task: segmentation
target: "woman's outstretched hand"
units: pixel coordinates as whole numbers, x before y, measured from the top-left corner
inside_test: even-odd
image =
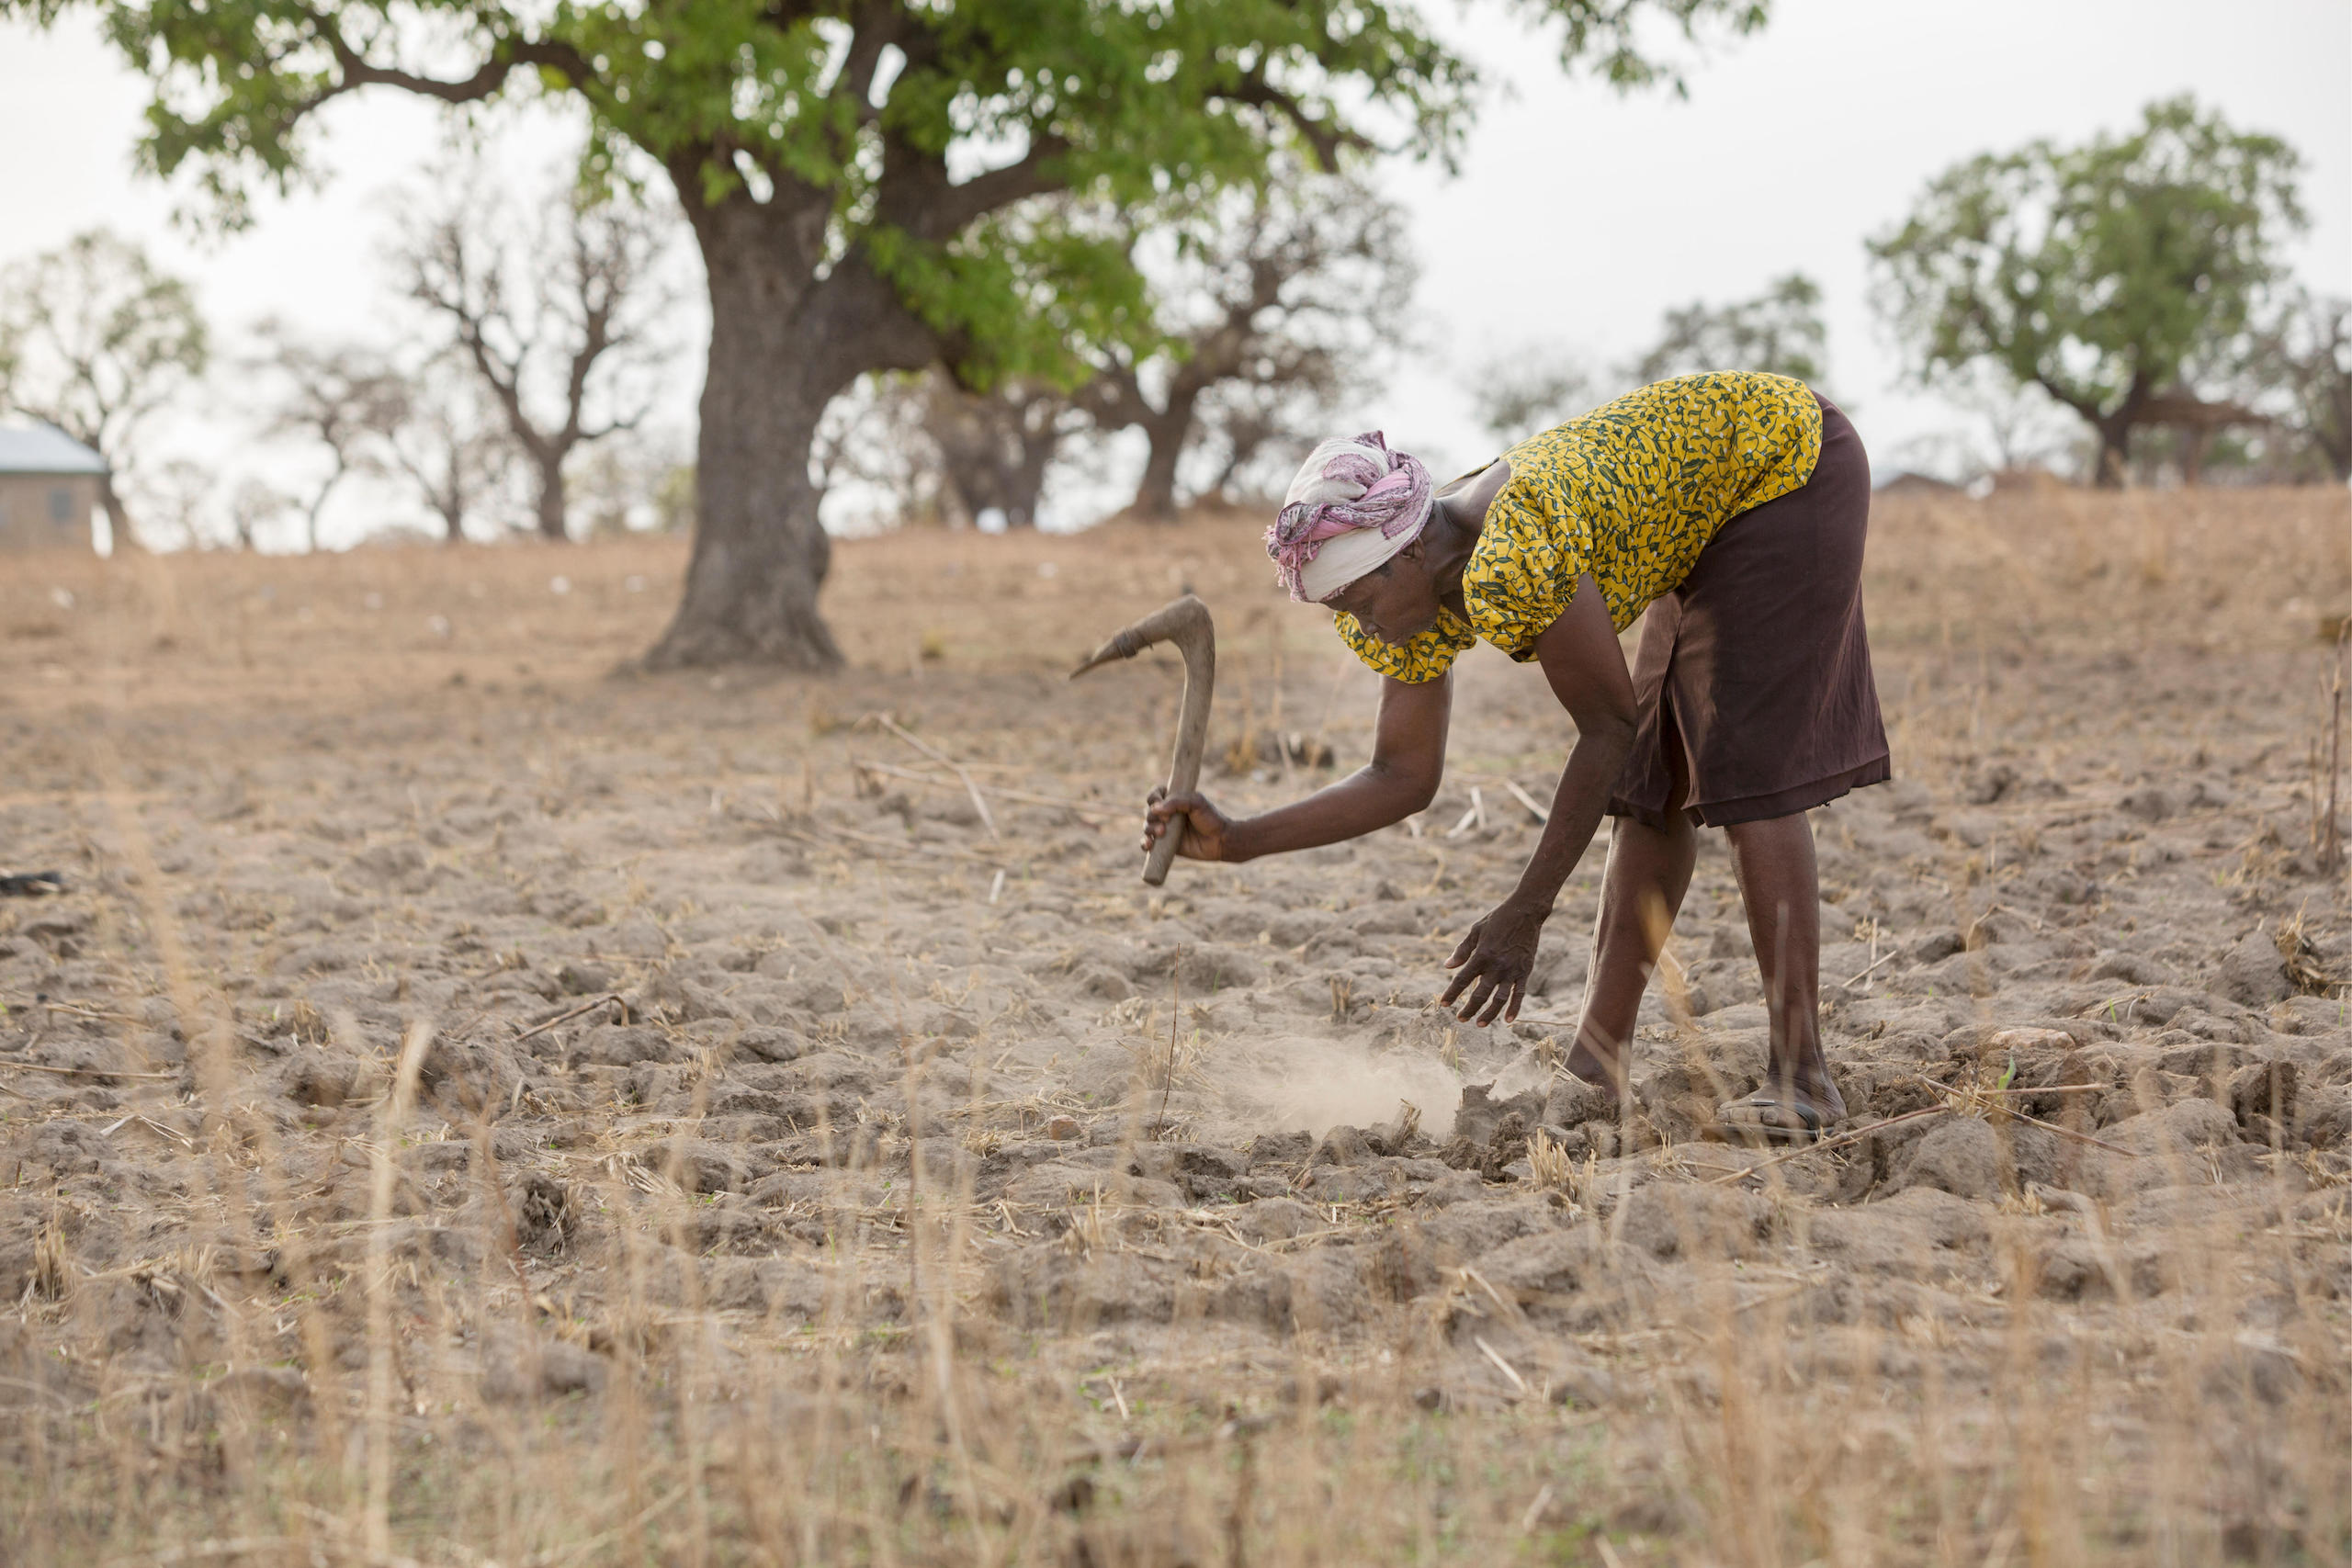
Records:
[[[1229,859],[1228,831],[1231,820],[1198,792],[1170,795],[1164,786],[1156,787],[1147,798],[1147,817],[1142,848],[1148,853],[1175,818],[1182,817],[1186,828],[1177,852],[1180,857],[1216,862]]]
[[[1447,962],[1446,967],[1458,970],[1440,1002],[1450,1009],[1467,989],[1456,1017],[1483,1026],[1517,1018],[1533,966],[1541,931],[1548,912],[1527,911],[1507,902],[1475,923]]]

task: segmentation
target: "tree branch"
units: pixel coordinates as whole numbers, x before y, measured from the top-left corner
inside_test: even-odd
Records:
[[[853,95],[860,124],[872,123],[881,111],[872,103],[872,92],[882,55],[888,46],[899,42],[903,29],[903,14],[888,0],[868,0],[856,7],[853,17],[851,42],[835,91]]]
[[[1059,188],[1061,181],[1046,172],[1046,165],[1069,152],[1070,144],[1056,135],[1035,136],[1026,154],[1012,164],[979,175],[958,185],[945,185],[929,175],[944,173],[944,164],[926,159],[922,175],[902,172],[896,189],[883,192],[882,205],[913,237],[937,244],[952,238],[976,219],[1022,199]]]
[[[2100,424],[2105,417],[2096,403],[2067,390],[2046,375],[2036,375],[2033,382],[2053,399],[2095,426]]]
[[[1252,71],[1221,95],[1234,102],[1272,109],[1288,119],[1314,151],[1318,167],[1327,175],[1339,172],[1338,157],[1341,149],[1370,150],[1374,144],[1361,133],[1334,126],[1313,116],[1295,96],[1274,85],[1259,72]]]
[[[293,105],[287,120],[289,125],[337,97],[364,86],[386,85],[456,106],[483,100],[499,91],[516,66],[551,68],[564,73],[578,86],[598,80],[587,58],[571,45],[548,40],[502,39],[494,41],[489,57],[471,75],[461,80],[445,80],[370,63],[329,18],[314,9],[304,12],[316,36],[332,52],[339,70],[338,79]]]

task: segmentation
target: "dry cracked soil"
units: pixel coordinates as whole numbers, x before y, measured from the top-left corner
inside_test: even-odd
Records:
[[[1758,1082],[1762,991],[1719,835],[1705,833],[1694,887],[1644,1012],[1632,1101],[1614,1113],[1555,1068],[1584,982],[1599,852],[1561,898],[1520,1021],[1471,1028],[1434,1007],[1446,952],[1513,877],[1572,732],[1536,679],[1486,649],[1464,661],[1447,784],[1423,818],[1347,846],[1139,884],[1135,802],[1162,766],[1182,669],[1165,654],[1065,683],[1075,655],[1184,586],[1221,619],[1210,791],[1238,809],[1267,806],[1334,777],[1366,750],[1374,680],[1271,583],[1246,518],[1055,538],[912,534],[843,545],[828,604],[853,662],[837,677],[614,674],[673,603],[679,545],[12,563],[0,584],[0,870],[62,872],[63,894],[0,902],[0,1557],[21,1562],[2344,1562],[2352,1552],[2352,1033],[2346,877],[2326,842],[2328,680],[2352,546],[2341,491],[1881,501],[1866,590],[1898,779],[1819,811],[1825,1034],[1851,1113],[1831,1147],[1781,1156],[1714,1137],[1708,1107]]]

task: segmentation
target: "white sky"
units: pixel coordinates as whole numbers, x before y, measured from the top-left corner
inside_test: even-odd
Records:
[[[1897,358],[1869,311],[1864,240],[1898,221],[1925,181],[1956,160],[2045,135],[2071,141],[2131,125],[2149,100],[2190,90],[2242,127],[2278,133],[2303,152],[2311,231],[2291,257],[2307,282],[2352,293],[2352,5],[2337,0],[1780,0],[1764,33],[1715,46],[1691,71],[1687,101],[1562,79],[1546,47],[1494,6],[1430,8],[1506,92],[1487,107],[1453,180],[1430,165],[1398,164],[1388,188],[1412,210],[1423,270],[1415,334],[1431,345],[1361,418],[1448,472],[1490,455],[1470,412],[1466,383],[1487,359],[1529,342],[1563,343],[1600,360],[1623,358],[1651,338],[1667,307],[1747,297],[1792,268],[1810,272],[1825,288],[1830,324],[1830,388],[1849,404],[1883,469],[1965,416],[1899,384]],[[381,264],[387,194],[415,175],[439,147],[437,109],[392,91],[361,95],[330,108],[318,190],[258,202],[252,230],[223,241],[198,238],[171,221],[182,193],[134,174],[131,156],[147,93],[76,10],[49,33],[0,22],[0,147],[9,150],[0,219],[0,266],[102,223],[146,242],[164,263],[196,279],[224,352],[207,395],[215,417],[183,422],[167,445],[235,471],[288,472],[292,457],[256,451],[245,439],[253,400],[231,366],[244,327],[272,310],[322,336],[392,342],[406,329]],[[704,328],[699,308],[680,311],[681,333],[694,336],[662,413],[673,439],[691,429]],[[329,538],[355,536],[394,503],[374,493],[334,513]],[[542,122],[528,156],[542,159],[559,140]]]

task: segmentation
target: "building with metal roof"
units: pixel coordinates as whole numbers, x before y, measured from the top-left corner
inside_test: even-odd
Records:
[[[72,547],[87,550],[94,547],[93,518],[108,469],[102,457],[48,423],[28,420],[0,420],[0,550]]]

